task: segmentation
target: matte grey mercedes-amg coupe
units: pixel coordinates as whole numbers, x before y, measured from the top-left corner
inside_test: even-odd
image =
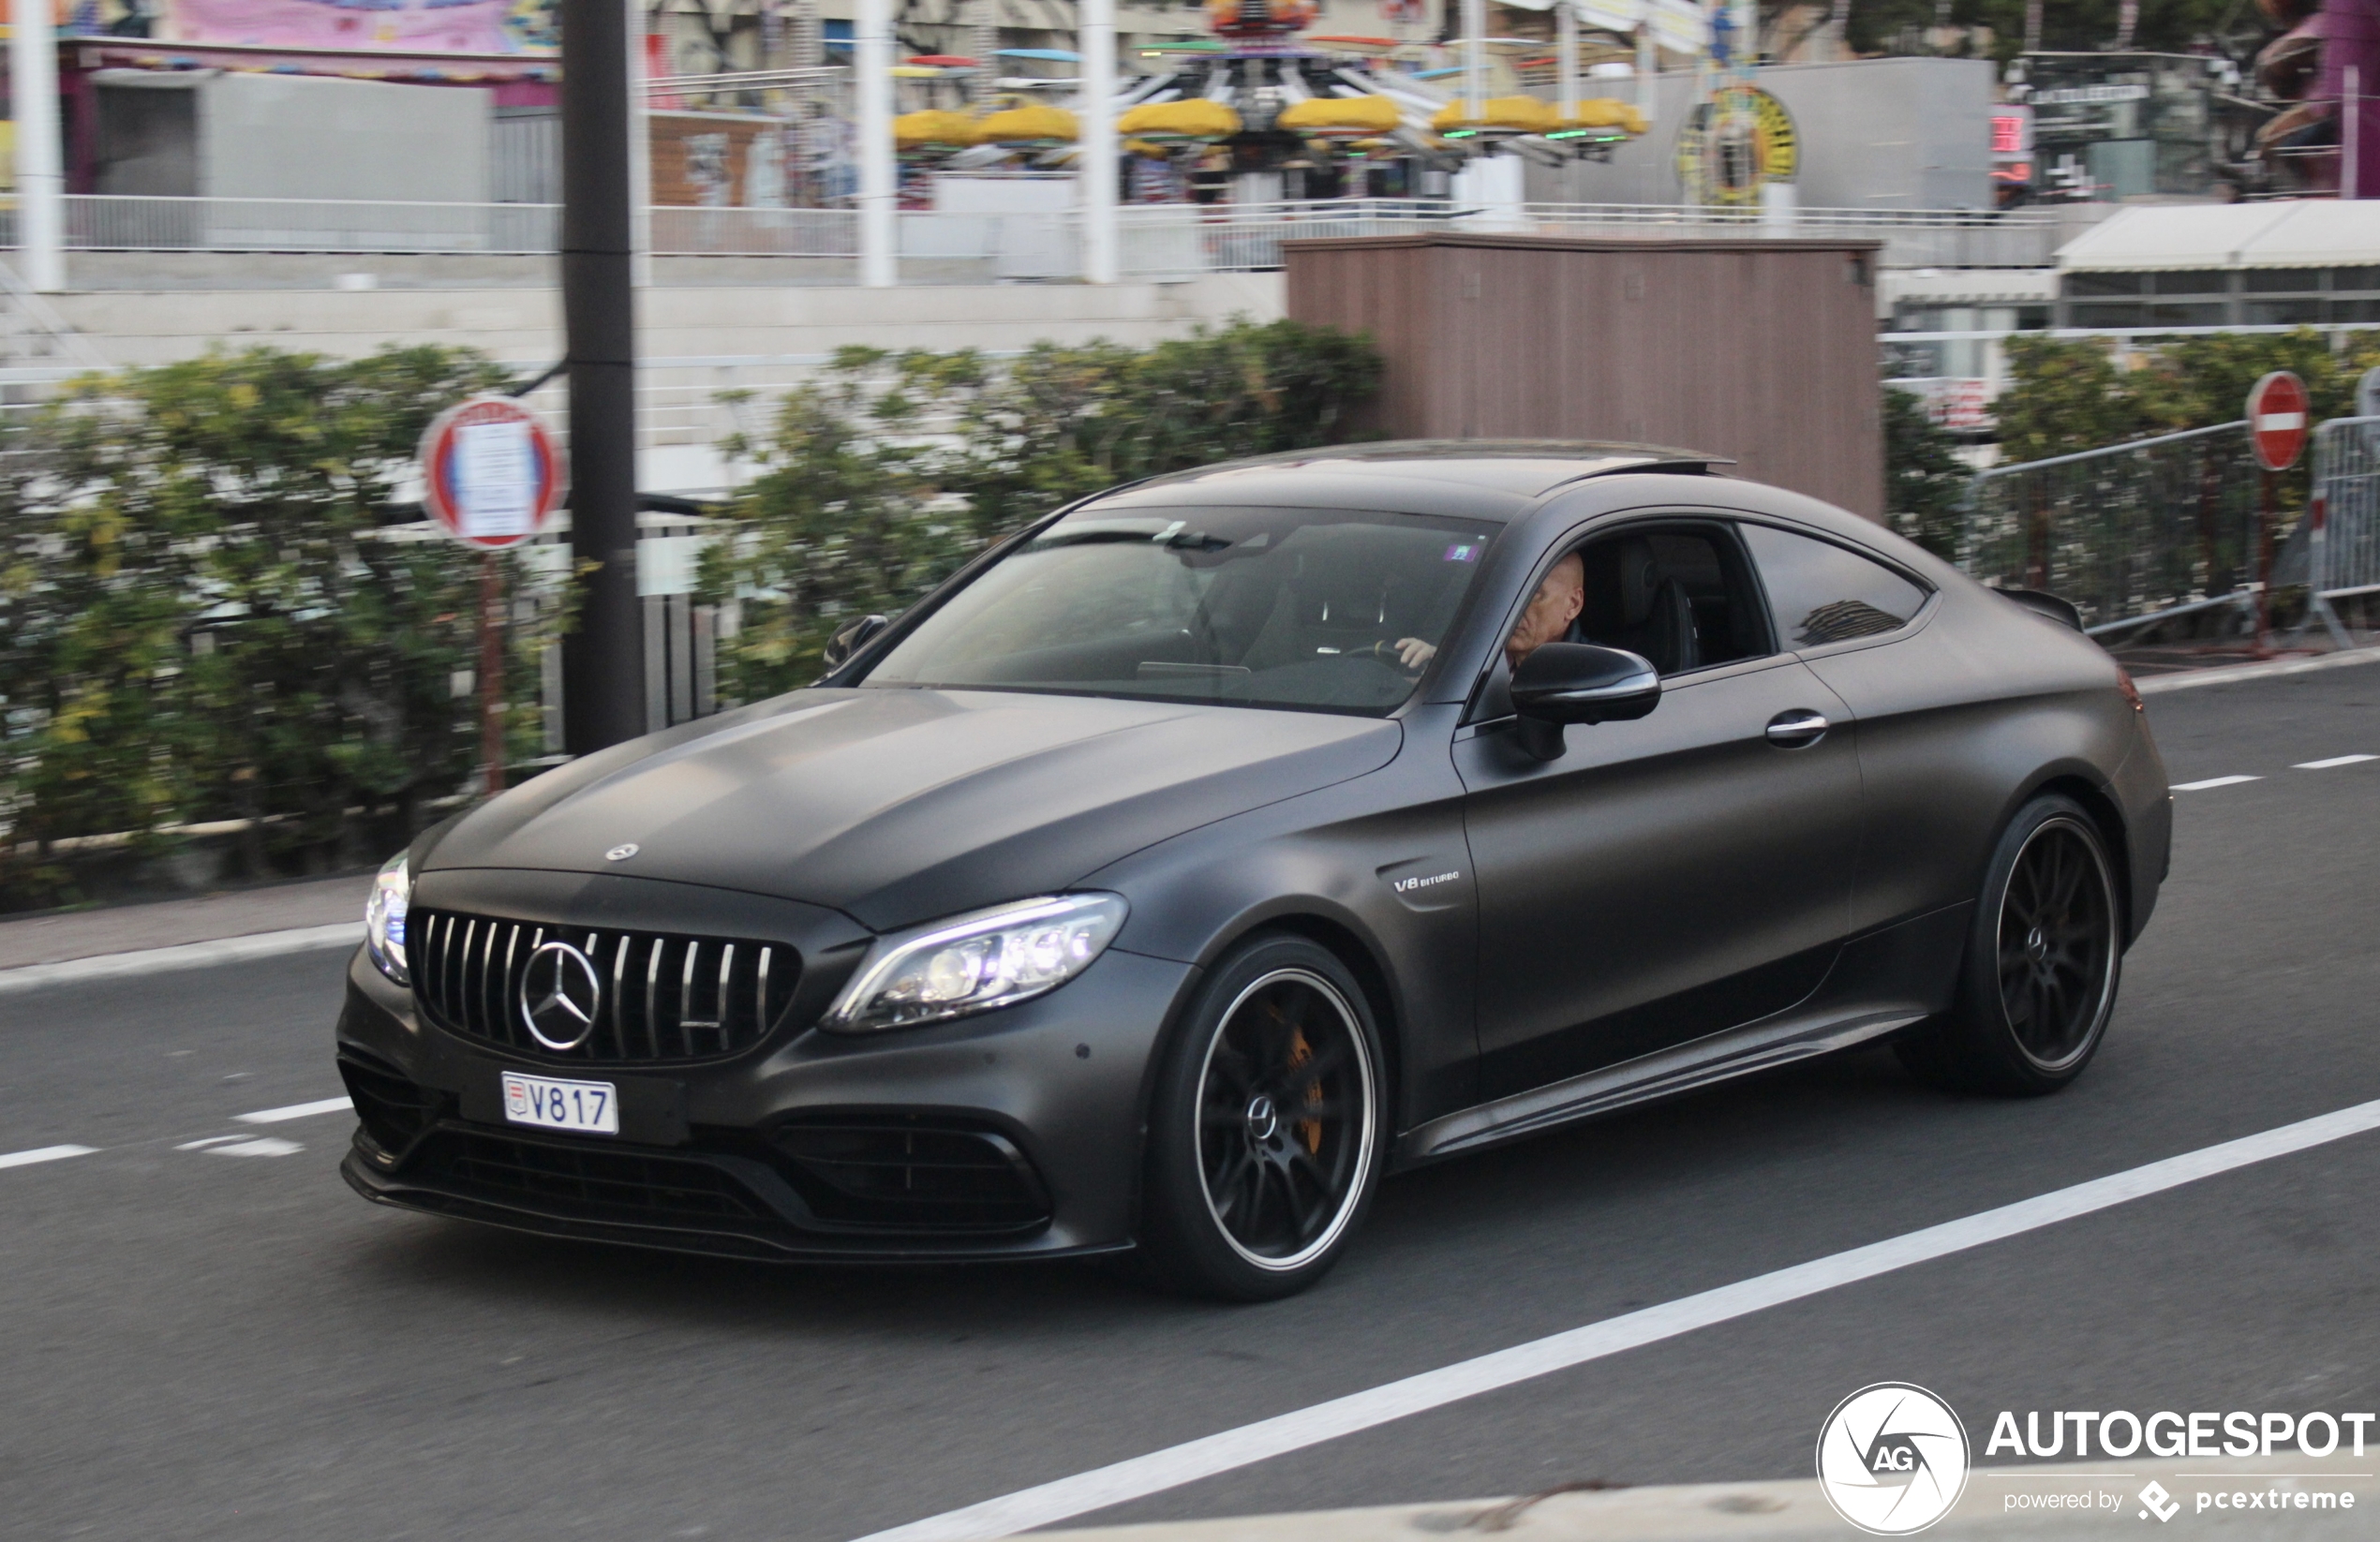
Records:
[[[1375,444],[1241,462],[1131,484],[1074,504],[989,551],[899,618],[865,617],[840,633],[817,685],[578,759],[427,833],[380,874],[335,1039],[360,1122],[345,1177],[375,1201],[551,1235],[771,1259],[953,1259],[1124,1253],[1184,1290],[1245,1300],[1300,1290],[1345,1253],[1382,1175],[1722,1079],[1886,1039],[1919,1075],[1979,1093],[2045,1094],[2079,1075],[2107,1030],[2123,953],[2148,921],[2168,862],[2167,778],[2129,679],[2051,596],[1993,592],[1871,523],[1803,497],[1719,475],[1709,457],[1630,446],[1472,442]]]

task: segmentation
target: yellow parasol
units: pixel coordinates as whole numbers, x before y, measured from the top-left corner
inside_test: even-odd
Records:
[[[963,148],[979,142],[979,129],[975,120],[963,113],[942,110],[927,110],[901,114],[893,120],[893,132],[897,147],[904,150],[932,148]]]
[[[1560,118],[1549,134],[1557,139],[1587,138],[1609,143],[1617,137],[1631,137],[1644,134],[1649,126],[1640,110],[1632,104],[1608,97],[1582,100],[1575,117]]]
[[[1381,96],[1367,95],[1349,97],[1312,97],[1289,106],[1278,115],[1275,126],[1280,129],[1316,137],[1369,138],[1395,131],[1402,120],[1397,105]]]
[[[1074,142],[1078,133],[1075,113],[1039,103],[1007,109],[991,114],[976,125],[979,141],[1014,146],[1043,146]]]
[[[1187,98],[1168,102],[1135,106],[1117,119],[1117,132],[1153,140],[1191,141],[1226,139],[1241,131],[1241,117],[1228,106],[1203,98]]]
[[[1482,104],[1482,116],[1476,122],[1467,116],[1465,101],[1459,97],[1437,111],[1431,121],[1431,129],[1447,138],[1465,138],[1481,134],[1540,134],[1558,127],[1558,120],[1552,107],[1532,96],[1512,96],[1486,99]]]

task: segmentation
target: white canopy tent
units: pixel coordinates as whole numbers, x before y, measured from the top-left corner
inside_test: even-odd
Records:
[[[2267,268],[2353,266],[2380,263],[2380,200],[2298,200],[2214,205],[2147,205],[2124,208],[2059,249],[2057,261],[2060,272],[2165,272]]]

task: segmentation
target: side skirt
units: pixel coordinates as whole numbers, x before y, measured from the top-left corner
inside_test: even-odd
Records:
[[[1393,1164],[1400,1168],[1528,1136],[1566,1123],[1850,1047],[1893,1033],[1926,1017],[1930,1013],[1902,1003],[1882,1010],[1836,1005],[1791,1012],[1615,1065],[1447,1115],[1408,1131],[1396,1144]]]

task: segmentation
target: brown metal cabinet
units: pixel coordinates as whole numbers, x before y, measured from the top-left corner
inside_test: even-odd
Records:
[[[1385,386],[1361,426],[1397,438],[1539,437],[1634,441],[1685,447],[1735,458],[1739,475],[1808,494],[1877,520],[1885,506],[1873,283],[1879,244],[1866,241],[1591,239],[1450,232],[1441,234],[1286,242],[1287,313],[1295,320],[1370,333],[1387,361]]]

